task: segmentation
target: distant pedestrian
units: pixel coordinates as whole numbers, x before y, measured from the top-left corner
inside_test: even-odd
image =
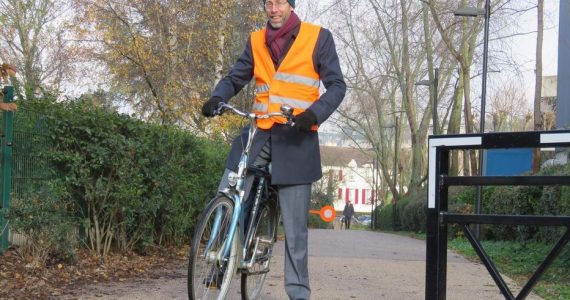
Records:
[[[352,203],[350,202],[352,201],[347,201],[344,208],[343,213],[344,218],[345,226],[346,229],[350,229],[351,220],[353,215],[354,215],[354,208]]]

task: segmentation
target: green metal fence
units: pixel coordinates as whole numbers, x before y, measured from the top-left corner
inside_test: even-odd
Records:
[[[3,251],[8,246],[9,228],[8,230],[9,221],[4,217],[4,213],[9,209],[10,205],[11,179],[12,152],[13,124],[13,112],[3,112],[3,126],[1,136],[0,146],[1,156],[1,169],[0,192],[2,200],[2,205],[0,208],[2,212],[0,215],[0,251]],[[3,89],[3,103],[9,103],[13,101],[14,93],[14,88],[11,86],[5,86]]]
[[[48,195],[47,181],[51,177],[47,159],[45,155],[46,151],[49,147],[49,140],[47,134],[46,116],[42,112],[20,107],[17,112],[2,112],[2,130],[0,135],[1,179],[0,189],[2,200],[0,219],[1,230],[0,243],[0,252],[7,248],[14,236],[10,229],[10,219],[4,218],[3,213],[7,212],[11,205],[19,201],[26,201],[34,197],[43,197]],[[4,102],[12,102],[14,97],[13,86],[4,87]]]
[[[43,111],[37,111],[30,109],[21,109],[14,115],[14,143],[13,147],[12,184],[12,197],[16,199],[25,199],[37,196],[48,196],[48,191],[47,182],[51,177],[49,165],[46,154],[50,146],[47,134],[47,126],[46,117]]]

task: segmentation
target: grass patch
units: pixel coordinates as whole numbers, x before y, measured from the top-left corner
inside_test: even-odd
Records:
[[[553,247],[553,244],[549,244],[534,242],[498,241],[482,241],[483,248],[491,258],[493,262],[499,271],[517,282],[520,286],[524,285],[537,268],[544,260]],[[547,300],[570,299],[570,248],[567,244],[562,252],[549,267],[532,290],[537,294]],[[475,251],[467,239],[460,238],[448,241],[449,248],[475,261],[480,261]]]

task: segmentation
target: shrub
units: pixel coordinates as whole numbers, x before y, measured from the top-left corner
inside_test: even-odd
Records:
[[[546,186],[544,188],[535,210],[537,215],[551,215],[570,216],[570,186]],[[535,238],[540,241],[551,242],[558,241],[566,229],[562,227],[544,226],[539,228]],[[570,175],[570,165],[564,166],[559,166],[543,170],[544,175]]]
[[[403,203],[400,212],[400,217],[402,229],[410,231],[419,232],[425,232],[427,219],[427,190],[423,190],[414,197],[410,197],[409,201]]]
[[[477,201],[477,188],[472,186],[450,186],[449,189],[449,193],[448,198],[449,208],[454,207],[461,207],[465,204],[465,207],[471,207],[475,208]],[[482,188],[483,195],[482,196],[482,201],[481,205],[483,213],[489,213],[494,207],[491,201],[488,201],[494,193],[497,187],[493,186],[487,186]],[[472,212],[475,212],[474,208]]]
[[[402,197],[397,201],[395,208],[393,204],[388,204],[380,208],[377,216],[377,220],[379,229],[388,230],[393,230],[397,231],[402,229],[402,214],[404,209],[411,199],[408,197]]]
[[[483,212],[491,214],[518,215],[570,215],[570,186],[500,186],[498,187],[484,187]],[[549,242],[558,240],[565,228],[546,226],[538,227],[534,226],[488,225],[482,227],[482,235],[484,239],[511,240],[535,240]],[[474,188],[460,188],[450,203],[450,210],[455,209],[461,210],[462,203],[475,203],[469,199],[474,198]],[[570,166],[556,166],[542,169],[537,175],[570,175]]]
[[[320,217],[320,216],[313,214],[309,214],[308,222],[308,226],[309,228],[328,229],[332,227],[332,223],[324,222]]]
[[[474,211],[474,205],[473,205],[469,203],[462,202],[458,202],[460,203],[455,203],[449,204],[448,211],[450,212],[464,214],[472,214]],[[451,239],[464,236],[464,233],[462,228],[461,225],[457,224],[449,224],[448,227],[448,237]]]
[[[57,174],[51,183],[60,187],[58,194],[52,194],[53,198],[39,199],[37,203],[39,208],[50,203],[67,203],[65,214],[59,211],[56,219],[41,215],[42,222],[54,222],[58,218],[71,220],[81,228],[79,234],[84,244],[96,253],[105,256],[112,248],[120,251],[137,250],[144,252],[146,247],[153,245],[177,245],[188,242],[197,216],[205,204],[214,194],[222,173],[228,147],[204,139],[198,138],[179,128],[147,123],[113,112],[98,108],[87,102],[55,103],[29,101],[22,104],[21,108],[30,107],[40,111],[45,115],[50,147],[44,151],[52,171]],[[61,230],[71,233],[76,231],[77,226],[67,226],[63,221]],[[22,214],[14,210],[13,218],[22,221]]]
[[[24,237],[23,245],[17,249],[20,255],[28,262],[37,267],[45,266],[49,261],[70,263],[75,261],[76,257],[77,237],[75,233],[77,226],[77,221],[73,214],[72,205],[61,201],[53,197],[40,197],[35,195],[25,199],[17,198],[13,199],[11,208],[6,216],[10,221],[12,233],[18,233]]]
[[[382,230],[394,230],[393,227],[393,217],[392,219],[393,208],[392,204],[388,204],[380,207],[377,207],[375,211],[375,215],[377,224],[377,227]]]

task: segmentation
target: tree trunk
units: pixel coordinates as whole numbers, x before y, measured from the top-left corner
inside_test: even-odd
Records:
[[[448,130],[448,134],[459,134],[461,125],[461,113],[463,106],[463,94],[464,88],[463,77],[459,75],[459,83],[454,92],[453,99],[453,105],[449,121]],[[459,151],[451,151],[451,157],[450,176],[457,176],[459,173]]]
[[[543,130],[543,124],[541,108],[541,97],[542,95],[541,90],[542,84],[542,52],[544,23],[543,19],[544,9],[544,0],[538,0],[537,11],[537,34],[536,51],[535,82],[534,109],[534,130]],[[540,170],[541,157],[540,156],[540,149],[534,147],[533,154],[533,161],[532,165],[534,174]]]
[[[471,106],[470,87],[470,67],[465,67],[462,71],[463,80],[464,84],[464,112],[465,134],[473,133],[473,122]],[[477,167],[476,158],[473,151],[466,150],[464,153],[464,175],[472,175],[477,174]]]
[[[413,93],[414,76],[411,68],[409,46],[409,29],[408,11],[409,5],[408,1],[400,1],[400,5],[402,14],[401,18],[402,38],[402,69],[404,76],[404,81],[400,83],[402,85],[403,101],[410,130],[412,154],[412,162],[410,182],[408,192],[412,195],[421,190],[421,182],[424,166],[424,160],[423,156],[425,145],[425,136],[421,137],[422,130],[418,127],[416,106],[414,102]]]
[[[423,7],[422,11],[424,34],[425,43],[426,59],[427,63],[429,80],[432,84],[431,83],[429,87],[430,91],[430,99],[428,107],[431,107],[431,112],[433,116],[433,111],[437,111],[437,103],[434,103],[433,99],[437,99],[438,92],[435,85],[434,80],[434,66],[433,49],[432,42],[431,31],[429,23],[429,19],[427,3],[423,3]],[[432,119],[433,133],[439,132],[438,128],[436,128],[437,122]]]

